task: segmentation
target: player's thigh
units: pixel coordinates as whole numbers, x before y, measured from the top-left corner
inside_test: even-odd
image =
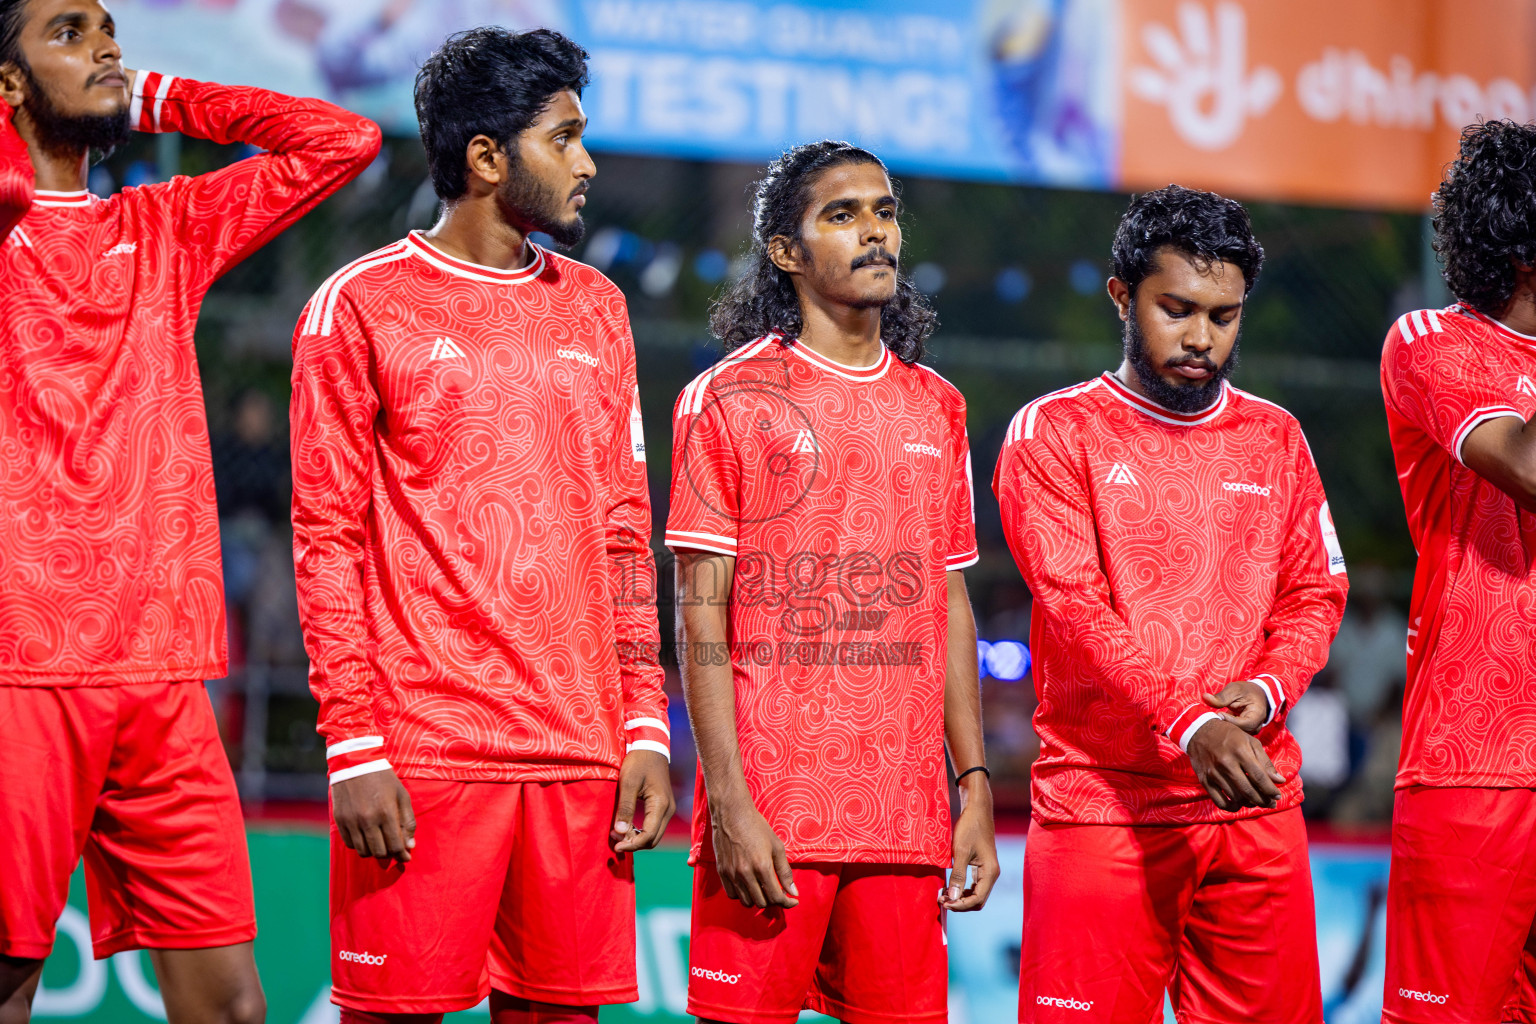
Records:
[[[817,969],[810,1007],[851,1024],[872,1024],[897,1020],[918,1024],[942,1024],[947,1020],[948,962],[942,909],[937,899],[945,884],[946,870],[930,866],[848,864],[843,867]]]
[[[212,948],[252,941],[256,935],[251,876],[243,818],[236,787],[205,687],[200,681],[122,685],[117,739],[85,850],[86,874],[96,956],[134,948]]]
[[[804,1007],[814,982],[840,880],[840,864],[792,864],[799,905],[792,908],[748,908],[726,894],[714,863],[702,862],[695,867],[691,916],[687,1012],[701,1018],[743,1024],[791,1024]]]
[[[115,741],[118,696],[115,686],[62,688],[0,685],[0,800],[0,853],[0,956],[32,960],[46,957],[53,945],[56,923],[67,901],[70,877],[81,856]]]
[[[491,991],[488,967],[492,934],[510,859],[520,786],[509,784],[403,778],[417,824],[412,859],[403,866],[391,861],[387,867],[346,847],[333,825],[331,831],[331,895],[333,1000],[344,1007],[381,1013],[430,1013],[455,1011],[474,1005]]]
[[[638,997],[635,962],[635,901],[633,855],[617,855],[608,842],[617,793],[617,781],[580,780],[521,784],[513,847],[500,898],[491,950],[491,987],[531,1001],[577,1006],[633,1001]]]
[[[1034,825],[1028,833],[1024,870],[1024,918],[1020,970],[1019,1021],[1073,1024],[1153,1024],[1161,1019],[1164,990],[1172,974],[1177,947],[1201,863],[1198,828],[1141,828],[1083,825]]]
[[[1315,912],[1305,827],[1300,808],[1210,827],[1217,851],[1195,893],[1169,994],[1181,1021],[1217,1024],[1239,1020],[1265,1024],[1322,1024]]]
[[[1391,865],[1388,888],[1384,1020],[1392,1022],[1496,1022],[1513,989],[1536,912],[1536,791],[1517,789],[1408,787],[1397,791],[1394,809]]]

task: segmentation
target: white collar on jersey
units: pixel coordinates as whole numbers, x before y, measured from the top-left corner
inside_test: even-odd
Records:
[[[88,206],[97,199],[89,190],[66,191],[35,190],[34,205],[49,208],[72,207],[83,207]]]
[[[1448,309],[1459,310],[1474,319],[1478,320],[1511,337],[1528,345],[1536,345],[1536,336],[1529,335],[1516,331],[1494,318],[1463,303],[1458,303]]]
[[[1159,422],[1177,426],[1195,426],[1211,422],[1224,411],[1228,403],[1231,391],[1230,384],[1224,381],[1217,401],[1208,408],[1195,413],[1185,413],[1169,409],[1133,391],[1111,372],[1107,371],[1101,376],[1110,393],[1137,411]]]
[[[812,365],[846,379],[858,382],[871,382],[882,378],[889,368],[893,358],[889,349],[882,346],[881,358],[873,365],[862,367],[851,366],[833,360],[816,352],[796,339],[783,339],[782,343],[786,349]],[[776,340],[779,336],[769,335]]]
[[[544,250],[533,242],[526,243],[532,251],[532,259],[526,267],[510,271],[469,262],[448,255],[435,247],[425,239],[423,231],[411,231],[405,240],[412,254],[439,269],[451,274],[487,283],[515,285],[522,284],[535,280],[542,274],[547,262]]]

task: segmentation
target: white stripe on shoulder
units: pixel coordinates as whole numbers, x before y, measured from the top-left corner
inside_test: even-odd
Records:
[[[1097,376],[1092,381],[1059,390],[1037,398],[1020,410],[1015,419],[1018,431],[1010,440],[1033,439],[1035,422],[1040,407],[1049,402],[1059,399],[1076,397],[1100,386],[1102,382]],[[1021,416],[1023,422],[1018,422]]]
[[[409,249],[403,241],[385,247],[342,267],[324,282],[311,301],[303,333],[307,335],[329,335],[332,327],[333,312],[341,287],[349,280],[367,269],[409,256]]]
[[[677,417],[699,414],[702,410],[704,401],[709,385],[716,376],[731,366],[746,360],[754,356],[768,345],[777,341],[777,336],[769,335],[725,355],[715,364],[696,377],[684,390],[685,399],[678,404]]]

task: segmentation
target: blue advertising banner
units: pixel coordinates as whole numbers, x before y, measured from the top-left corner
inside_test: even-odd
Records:
[[[269,1024],[336,1024],[340,1014],[329,1000],[329,955],[326,837],[317,831],[259,830],[249,833],[260,930],[255,949],[269,1003]],[[1327,1024],[1364,1024],[1380,1020],[1382,1002],[1384,899],[1388,857],[1386,847],[1314,845],[1312,852],[1324,1004]],[[1015,1019],[1022,910],[1023,838],[1003,836],[998,843],[1004,872],[988,905],[979,913],[948,916],[951,1024],[992,1024]],[[683,850],[673,847],[641,855],[636,860],[638,1002],[603,1010],[604,1024],[682,1024],[686,1021],[691,875]],[[34,1019],[120,1024],[166,1020],[146,955],[126,952],[103,962],[92,960],[81,876],[78,872],[34,1006]],[[488,1020],[487,1011],[481,1008],[448,1017],[453,1024]],[[801,1021],[828,1024],[829,1018],[807,1012]]]
[[[821,137],[848,139],[875,148],[893,167],[909,172],[1107,188],[1117,165],[1116,0],[323,0],[122,0],[114,5],[128,66],[323,96],[370,116],[392,133],[415,131],[412,88],[419,63],[451,32],[490,22],[518,29],[547,25],[567,33],[591,51],[592,85],[586,97],[593,147],[663,155],[764,161],[790,145]]]

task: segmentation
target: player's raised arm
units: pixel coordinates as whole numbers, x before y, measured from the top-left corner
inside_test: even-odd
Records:
[[[291,420],[294,550],[297,589],[313,694],[320,703],[319,730],[325,738],[335,820],[344,843],[362,856],[409,861],[415,826],[409,797],[385,756],[385,740],[372,711],[373,669],[367,651],[368,629],[363,576],[373,468],[373,426],[381,404],[367,373],[370,361],[365,337],[345,296],[326,309],[327,289],[322,288],[300,319],[294,339]],[[321,316],[310,316],[319,303]]]
[[[381,145],[381,130],[370,120],[318,99],[290,97],[263,89],[201,82],[141,69],[134,74],[130,118],[133,129],[146,132],[175,131],[221,144],[244,143],[265,151],[217,171],[170,182],[181,240],[203,257],[193,266],[205,286],[295,221],[357,175],[375,158]]]
[[[30,160],[26,144],[17,132],[12,122],[12,107],[0,100],[0,243],[4,242],[15,227],[31,208],[34,195],[34,170]]]
[[[634,347],[623,295],[613,286],[599,301],[612,337],[609,349],[611,392],[604,397],[608,405],[606,550],[613,595],[614,635],[621,677],[625,749],[611,838],[620,853],[656,846],[676,808],[669,772],[670,738],[662,671],[658,662],[659,636],[655,597],[655,560],[649,545],[651,521],[643,428],[635,370]]]

